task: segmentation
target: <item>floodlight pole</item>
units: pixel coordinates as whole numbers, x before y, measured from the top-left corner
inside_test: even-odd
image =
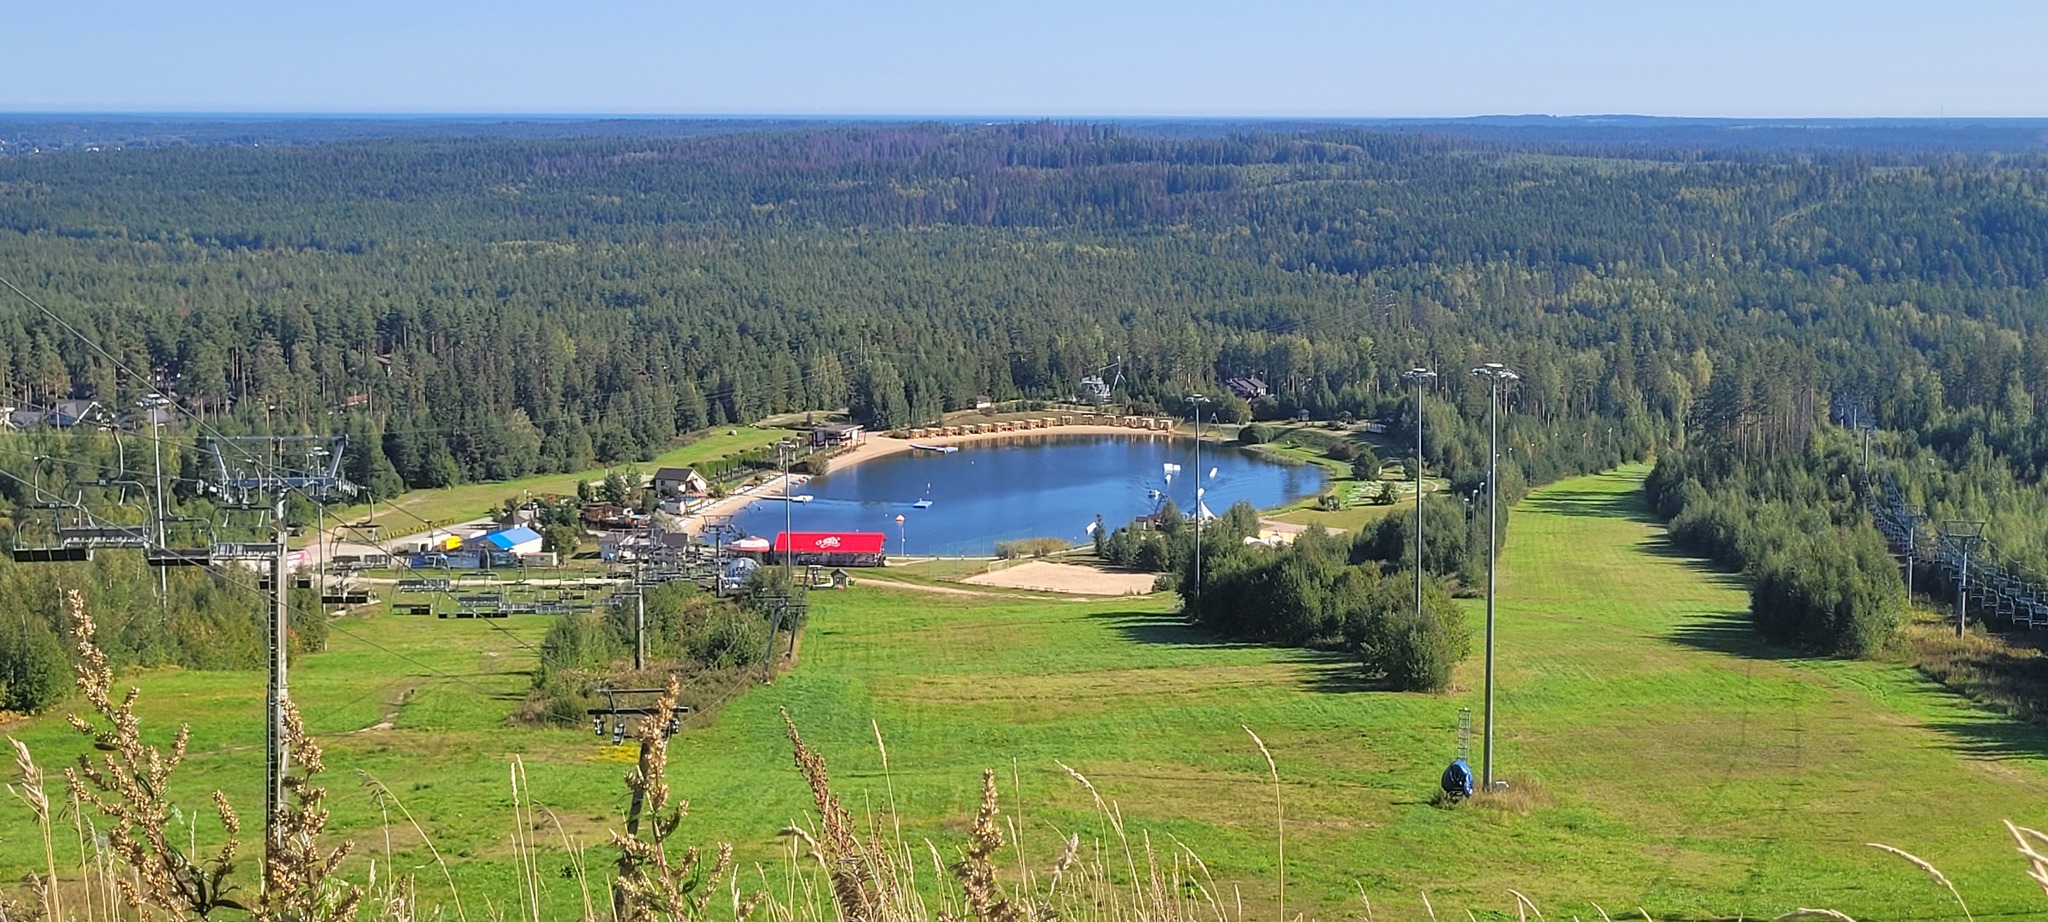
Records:
[[[1414,458],[1415,510],[1415,612],[1419,619],[1423,608],[1423,541],[1422,486],[1423,414],[1421,402],[1421,389],[1423,382],[1437,377],[1434,371],[1418,367],[1401,374],[1403,378],[1415,385],[1415,413],[1416,447]]]
[[[1200,469],[1201,409],[1203,403],[1210,402],[1205,395],[1195,394],[1189,398],[1194,407],[1195,436],[1194,451],[1194,459],[1196,490],[1196,504],[1194,512],[1196,523],[1196,541],[1194,549],[1194,597],[1199,600],[1201,593],[1201,565],[1203,518],[1203,476]]]
[[[1490,448],[1488,490],[1489,495],[1488,574],[1485,643],[1485,687],[1482,768],[1482,790],[1492,790],[1492,755],[1494,735],[1495,620],[1499,461],[1498,423],[1500,412],[1500,386],[1502,382],[1518,380],[1519,376],[1499,363],[1487,363],[1470,371],[1473,376],[1488,378],[1490,383]]]
[[[790,535],[793,531],[793,501],[789,470],[790,456],[794,447],[789,440],[785,439],[778,442],[778,452],[782,465],[782,484],[785,513],[785,535]],[[793,583],[793,553],[785,554],[783,559],[785,573],[784,592],[792,591]],[[790,545],[793,551],[793,538]]]

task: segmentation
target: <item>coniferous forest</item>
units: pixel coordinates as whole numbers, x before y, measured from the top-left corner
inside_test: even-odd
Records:
[[[2048,565],[2047,432],[2035,415],[2048,390],[2048,154],[1927,144],[1835,149],[1717,145],[1714,136],[1530,139],[1343,127],[1174,133],[1108,125],[765,125],[724,134],[344,138],[284,146],[162,145],[0,156],[0,271],[49,312],[8,294],[0,316],[0,388],[16,407],[87,397],[122,408],[162,391],[222,433],[345,433],[350,478],[381,494],[650,457],[682,433],[785,411],[842,408],[876,428],[915,424],[977,398],[1065,399],[1084,377],[1118,361],[1132,401],[1170,414],[1230,376],[1260,376],[1273,396],[1218,404],[1224,421],[1352,414],[1413,435],[1412,394],[1398,375],[1416,364],[1445,372],[1424,396],[1425,460],[1461,486],[1484,479],[1486,389],[1463,370],[1496,360],[1519,372],[1502,430],[1506,490],[1632,459],[1659,459],[1651,500],[1693,546],[1763,576],[1775,602],[1846,580],[1861,588],[1839,608],[1890,612],[1788,623],[1760,610],[1759,625],[1786,640],[1853,654],[1879,643],[1900,594],[1882,579],[1882,545],[1859,512],[1849,436],[1829,409],[1855,401],[1916,501],[1941,514],[1990,516],[2001,551]],[[0,466],[27,475],[35,450],[0,455]],[[25,503],[20,480],[7,480],[0,498]]]

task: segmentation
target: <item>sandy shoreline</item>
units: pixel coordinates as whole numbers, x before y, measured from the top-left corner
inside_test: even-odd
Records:
[[[831,457],[828,472],[835,472],[878,458],[911,452],[913,443],[920,445],[954,445],[995,442],[1023,438],[1042,438],[1050,436],[1086,435],[1141,436],[1152,438],[1187,438],[1176,431],[1139,429],[1107,425],[1072,425],[1037,429],[923,438],[912,440],[876,434],[867,434],[861,443]],[[755,487],[692,509],[684,518],[683,531],[694,535],[701,530],[704,516],[737,514],[749,504],[783,495],[785,491],[778,475]],[[799,486],[809,479],[801,475],[791,475],[792,486]]]
[[[829,470],[834,471],[880,457],[913,451],[912,445],[956,445],[1069,435],[1143,436],[1157,438],[1186,438],[1175,431],[1140,429],[1106,425],[1070,425],[1038,429],[907,439],[900,439],[884,435],[868,434],[860,444],[831,458]]]

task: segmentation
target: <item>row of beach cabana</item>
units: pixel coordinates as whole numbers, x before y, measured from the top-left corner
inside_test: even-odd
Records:
[[[908,438],[916,439],[1022,431],[1076,425],[1076,417],[1072,415],[1060,415],[957,425],[908,428],[906,432]],[[1082,416],[1079,423],[1086,425],[1102,425],[1144,430],[1168,431],[1173,429],[1176,421],[1166,417],[1132,416]]]

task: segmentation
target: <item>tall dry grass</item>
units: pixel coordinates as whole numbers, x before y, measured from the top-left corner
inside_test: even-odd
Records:
[[[1202,922],[1247,922],[1243,893],[1219,883],[1210,867],[1184,843],[1129,829],[1120,808],[1078,770],[1059,764],[1095,809],[1096,835],[1061,832],[1054,851],[1034,862],[1021,843],[1029,818],[1005,812],[997,771],[984,770],[979,803],[965,841],[949,848],[905,833],[897,812],[887,748],[878,724],[874,729],[889,806],[884,813],[857,816],[843,805],[824,758],[806,743],[790,715],[782,714],[796,772],[811,793],[814,813],[786,828],[786,861],[741,872],[727,843],[705,850],[681,843],[689,806],[666,782],[669,727],[682,690],[672,681],[637,734],[640,756],[622,779],[636,806],[625,830],[610,833],[611,874],[593,873],[588,853],[533,796],[523,761],[511,761],[508,779],[513,795],[511,843],[521,872],[516,904],[484,897],[492,922],[546,920],[539,869],[566,855],[583,898],[577,913],[584,922]],[[71,881],[59,876],[55,826],[65,804],[54,804],[29,747],[11,739],[18,779],[8,790],[27,810],[44,848],[44,871],[27,879],[27,903],[0,897],[0,922],[114,922],[251,917],[268,922],[470,920],[448,863],[425,830],[383,784],[364,777],[385,816],[383,861],[372,859],[361,886],[339,876],[350,846],[320,844],[327,820],[322,755],[292,709],[285,724],[293,753],[288,802],[274,819],[267,858],[246,875],[236,844],[242,821],[223,794],[212,794],[218,845],[202,855],[197,828],[177,829],[167,792],[189,738],[181,726],[168,751],[143,743],[134,713],[136,689],[114,702],[111,670],[94,642],[94,623],[73,593],[78,689],[91,711],[68,720],[96,751],[64,772],[79,856]],[[433,854],[449,902],[424,902],[412,876],[398,873],[390,842],[394,810]],[[1274,799],[1275,897],[1281,922],[1290,922],[1286,901],[1285,796],[1273,751],[1247,726],[1253,746],[1266,761]],[[2048,835],[2008,823],[2030,876],[2048,892]],[[1873,844],[1930,875],[1971,919],[1960,891],[1934,866],[1900,848]],[[1542,920],[1544,915],[1530,897],[1509,889],[1495,912]],[[1525,786],[1518,796],[1499,796],[1495,809],[1526,810],[1548,799],[1539,787]],[[1836,910],[1801,907],[1780,919],[1849,919]],[[1433,922],[1439,917],[1426,891],[1416,905]],[[1361,887],[1363,915],[1370,922],[1376,907]],[[262,881],[254,894],[243,881]]]

